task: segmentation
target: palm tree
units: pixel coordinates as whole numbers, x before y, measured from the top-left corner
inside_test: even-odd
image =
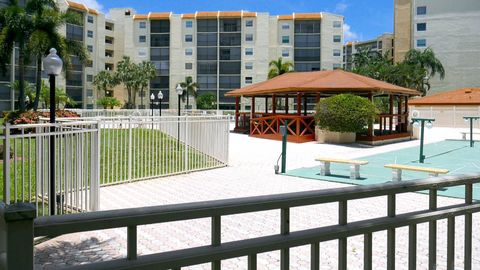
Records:
[[[108,96],[108,92],[111,87],[115,87],[118,83],[117,79],[113,76],[111,72],[105,70],[101,71],[96,75],[95,74],[93,81],[93,85],[96,87],[97,91],[101,91],[105,94],[102,96]]]
[[[425,71],[421,76],[421,78],[418,78],[421,75],[417,72],[416,74],[417,76],[417,84],[420,85],[416,88],[423,92],[424,97],[430,88],[429,79],[433,77],[438,73],[440,75],[440,79],[443,80],[445,77],[445,70],[440,60],[436,56],[434,52],[430,47],[422,51],[420,50],[412,49],[406,53],[404,62],[412,66],[416,66]]]
[[[144,94],[144,90],[149,87],[150,81],[150,80],[155,78],[157,74],[156,73],[157,71],[155,66],[152,62],[146,61],[144,61],[138,65],[138,69],[137,70],[138,74],[137,79],[140,86],[140,93],[142,93],[141,105],[143,108],[143,103],[145,95]]]
[[[134,97],[136,93],[136,81],[138,74],[136,66],[133,62],[132,63],[129,56],[123,56],[122,60],[117,63],[117,69],[115,73],[115,78],[124,85],[127,91],[127,101],[125,105],[126,108],[131,109],[135,107]]]
[[[294,69],[293,63],[289,61],[283,62],[283,60],[281,57],[277,59],[279,60],[274,60],[269,63],[270,70],[269,71],[268,78],[270,79],[283,74],[286,73],[293,71],[293,67]]]
[[[18,60],[19,69],[18,73],[19,77],[19,95],[18,99],[19,105],[19,109],[21,112],[25,111],[25,80],[24,76],[25,72],[25,63],[29,61],[27,49],[28,39],[30,36],[32,28],[32,20],[30,16],[23,7],[19,6],[16,0],[10,0],[7,6],[0,10],[0,24],[2,27],[0,34],[0,67],[5,74],[6,70],[6,66],[11,63],[11,57],[15,47],[18,46],[19,57]]]
[[[54,0],[31,0],[27,2],[26,11],[32,15],[32,32],[28,42],[29,53],[36,59],[37,70],[36,79],[36,98],[32,109],[37,110],[41,88],[41,78],[42,60],[50,48],[57,48],[59,55],[63,58],[66,70],[71,64],[71,55],[77,56],[81,63],[85,63],[88,59],[88,55],[87,51],[82,43],[74,40],[69,40],[58,33],[57,29],[67,23],[80,24],[82,19],[78,14],[69,12],[64,13],[60,12]]]
[[[191,76],[187,76],[186,78],[185,76],[185,81],[180,83],[180,86],[187,91],[185,91],[187,104],[187,109],[189,109],[189,94],[192,94],[196,99],[197,93],[197,89],[200,87],[198,83],[194,82]],[[182,99],[184,99],[184,95],[182,95]]]

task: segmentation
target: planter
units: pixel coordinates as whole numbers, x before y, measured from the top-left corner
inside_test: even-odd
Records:
[[[347,133],[335,132],[319,129],[316,125],[315,130],[315,140],[319,143],[328,143],[339,144],[354,143],[356,140],[356,133],[351,132]]]

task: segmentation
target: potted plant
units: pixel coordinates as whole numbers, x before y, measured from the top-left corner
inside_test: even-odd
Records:
[[[353,143],[356,139],[356,133],[362,132],[367,129],[369,124],[373,123],[377,114],[377,110],[374,104],[365,98],[350,94],[342,94],[322,99],[316,106],[316,111],[315,118],[316,122],[315,135],[317,141],[321,143]]]

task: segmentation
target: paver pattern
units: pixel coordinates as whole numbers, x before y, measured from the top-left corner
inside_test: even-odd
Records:
[[[190,202],[331,188],[348,186],[344,184],[285,176],[275,175],[273,167],[281,150],[281,142],[250,138],[243,135],[231,134],[230,166],[225,168],[101,188],[101,210]],[[37,269],[50,269],[126,257],[126,228],[64,235],[35,246],[35,261]],[[138,230],[138,250],[141,255],[210,244],[210,219],[197,219],[194,220],[142,226]],[[408,146],[418,145],[418,140],[378,147],[322,145],[314,143],[298,144],[288,144],[287,167],[292,168],[316,165],[314,157],[328,155],[333,157],[354,158],[398,149]],[[265,211],[261,212],[229,216],[222,218],[222,242],[280,233],[280,211]],[[291,231],[336,224],[338,209],[336,203],[311,206],[291,209]],[[348,220],[353,221],[383,216],[387,213],[385,196],[349,202]],[[428,208],[428,196],[414,193],[397,195],[397,213],[401,213]],[[363,235],[348,239],[348,269],[363,269]],[[386,232],[373,233],[373,269],[386,269]],[[396,269],[408,269],[408,228],[401,228],[397,230],[396,255]],[[418,225],[418,240],[417,247],[418,269],[428,269],[428,224]],[[337,241],[321,242],[320,249],[321,269],[337,269]],[[310,250],[309,245],[291,249],[291,269],[309,269],[310,259]],[[446,221],[439,221],[437,234],[438,248],[437,255],[438,269],[446,269]],[[456,268],[463,269],[463,218],[456,218]],[[258,269],[279,269],[279,252],[258,254]],[[427,132],[427,141],[437,141],[446,137],[459,136],[458,131],[434,129]],[[247,269],[247,259],[244,257],[222,261],[222,269]],[[473,269],[480,269],[480,235],[474,233]],[[463,200],[439,197],[438,206],[461,203]],[[181,269],[210,269],[209,263]],[[480,215],[474,215],[474,228],[480,228]]]

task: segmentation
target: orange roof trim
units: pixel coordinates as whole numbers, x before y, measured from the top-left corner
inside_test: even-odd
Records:
[[[182,18],[185,19],[193,19],[195,18],[195,14],[194,13],[191,13],[187,14],[182,14]]]
[[[70,8],[79,10],[88,12],[90,10],[83,4],[70,1],[67,0],[66,2],[69,7]]]
[[[293,15],[279,15],[278,18],[278,20],[293,20]]]
[[[135,14],[133,17],[134,20],[146,20],[148,19],[148,15],[146,14]]]
[[[415,99],[411,99],[409,102],[410,105],[480,105],[480,88],[464,88],[440,93]]]
[[[219,13],[219,17],[225,18],[236,17],[234,18],[238,17],[241,17],[242,15],[242,11],[220,11]]]
[[[172,13],[170,12],[163,12],[161,13],[149,13],[148,15],[148,19],[152,20],[156,20],[169,19]]]
[[[95,15],[99,15],[99,12],[97,10],[90,8],[88,10],[89,13]]]
[[[320,19],[322,18],[322,14],[320,13],[294,13],[293,17],[294,17],[295,20],[310,19]]]
[[[196,18],[217,18],[219,12],[197,12],[196,14]]]
[[[250,12],[244,11],[243,13],[243,17],[255,17],[257,16],[257,12]]]
[[[421,94],[416,90],[402,87],[349,72],[341,70],[330,70],[328,71],[300,72],[295,72],[287,73],[269,80],[251,85],[228,92],[224,95],[234,97],[245,96],[249,97],[254,96],[261,96],[277,94],[296,93],[300,92],[305,93],[331,92],[336,93],[346,92],[377,93],[389,93],[412,96],[416,96]]]

